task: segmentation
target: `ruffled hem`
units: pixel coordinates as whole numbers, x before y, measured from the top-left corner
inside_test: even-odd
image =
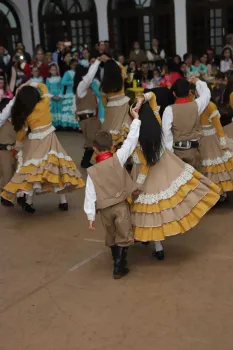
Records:
[[[168,237],[176,235],[185,233],[196,226],[204,215],[216,204],[219,199],[219,195],[217,193],[213,193],[213,191],[209,191],[196,206],[194,206],[192,210],[185,216],[179,220],[166,223],[158,227],[134,227],[134,239],[138,241],[146,242],[151,241],[160,241],[164,240]]]
[[[215,165],[203,166],[202,167],[202,173],[211,173],[216,174],[222,172],[229,171],[233,170],[233,158],[230,158],[229,160],[220,164]],[[205,164],[207,163],[202,163]]]

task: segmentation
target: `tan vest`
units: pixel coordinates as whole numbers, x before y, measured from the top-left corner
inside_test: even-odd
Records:
[[[4,125],[0,128],[0,144],[9,145],[14,144],[16,141],[16,134],[14,130],[13,126],[9,120],[7,120]]]
[[[78,113],[83,111],[86,110],[95,110],[97,107],[97,102],[94,94],[91,89],[88,89],[87,94],[82,98],[76,97],[76,105],[77,111]]]
[[[114,154],[113,157],[103,161],[87,169],[87,171],[91,178],[94,184],[97,198],[96,207],[98,209],[104,209],[122,202],[126,200],[128,196],[129,196],[137,189],[137,185],[132,179],[125,168],[121,166],[121,165],[116,154]]]
[[[176,104],[172,106],[173,114],[173,121],[172,130],[174,142],[184,141],[199,140],[201,136],[200,116],[198,114],[198,109],[197,104],[194,100],[193,102],[181,104]]]

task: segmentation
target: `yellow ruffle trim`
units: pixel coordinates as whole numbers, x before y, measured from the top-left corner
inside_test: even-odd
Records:
[[[233,191],[233,181],[222,181],[217,184],[215,185],[219,185],[217,186],[221,189],[221,193],[226,192],[228,192]]]
[[[211,190],[191,211],[191,212],[184,217],[178,221],[174,221],[169,223],[164,224],[159,227],[151,227],[147,228],[139,227],[134,227],[134,239],[142,242],[163,240],[170,236],[184,233],[196,226],[204,215],[216,204],[219,199],[219,195]]]
[[[231,159],[226,162],[225,162],[222,164],[207,166],[202,166],[202,173],[211,173],[215,174],[226,171],[231,171],[233,168],[233,158],[231,158]]]

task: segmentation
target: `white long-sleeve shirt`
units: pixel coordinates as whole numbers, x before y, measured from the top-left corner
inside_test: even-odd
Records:
[[[122,146],[116,153],[120,163],[123,168],[127,160],[133,152],[138,142],[140,128],[141,122],[139,119],[135,119],[132,123],[130,129],[130,131],[127,138],[124,142]],[[84,210],[88,218],[88,220],[90,220],[94,221],[95,220],[96,210],[95,203],[97,199],[94,184],[90,176],[88,174],[86,185],[85,197],[84,206]]]
[[[232,61],[230,58],[229,60],[225,61],[227,60],[221,60],[220,65],[220,71],[223,73],[225,73],[231,70],[232,62]]]
[[[90,67],[87,74],[83,77],[83,79],[79,84],[76,91],[77,97],[81,98],[85,97],[90,86],[94,79],[99,67],[100,63],[99,59],[98,61],[97,59]],[[95,110],[89,109],[78,112],[77,114],[90,114],[95,113]]]
[[[168,106],[165,110],[163,114],[162,123],[162,128],[165,145],[166,148],[172,152],[173,152],[173,136],[172,132],[173,116],[173,111],[171,106]],[[211,97],[210,91],[206,83],[202,81],[198,80],[196,84],[196,88],[199,96],[195,101],[197,104],[199,117],[201,115],[208,105]]]
[[[7,105],[2,111],[0,114],[0,128],[5,124],[6,120],[10,117],[11,113],[11,110],[13,105],[15,101],[15,96]]]

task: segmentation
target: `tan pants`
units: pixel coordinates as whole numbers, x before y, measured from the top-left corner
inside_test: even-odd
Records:
[[[178,150],[174,149],[174,154],[186,163],[190,164],[192,166],[196,169],[200,169],[200,160],[199,149],[197,148],[190,148],[192,149],[184,150]]]
[[[82,121],[80,121],[80,126],[83,133],[83,135],[85,139],[85,143],[84,148],[92,148],[93,146],[93,142],[95,135],[101,128],[101,123],[98,117],[93,117]]]
[[[0,190],[4,188],[10,181],[13,176],[14,171],[13,166],[13,162],[12,153],[11,151],[1,150],[0,151]]]
[[[116,245],[123,247],[128,247],[134,243],[130,212],[129,206],[125,201],[116,205],[109,207],[105,209],[101,209],[100,212],[102,223],[106,231],[106,235],[105,242],[106,246],[110,247]]]

